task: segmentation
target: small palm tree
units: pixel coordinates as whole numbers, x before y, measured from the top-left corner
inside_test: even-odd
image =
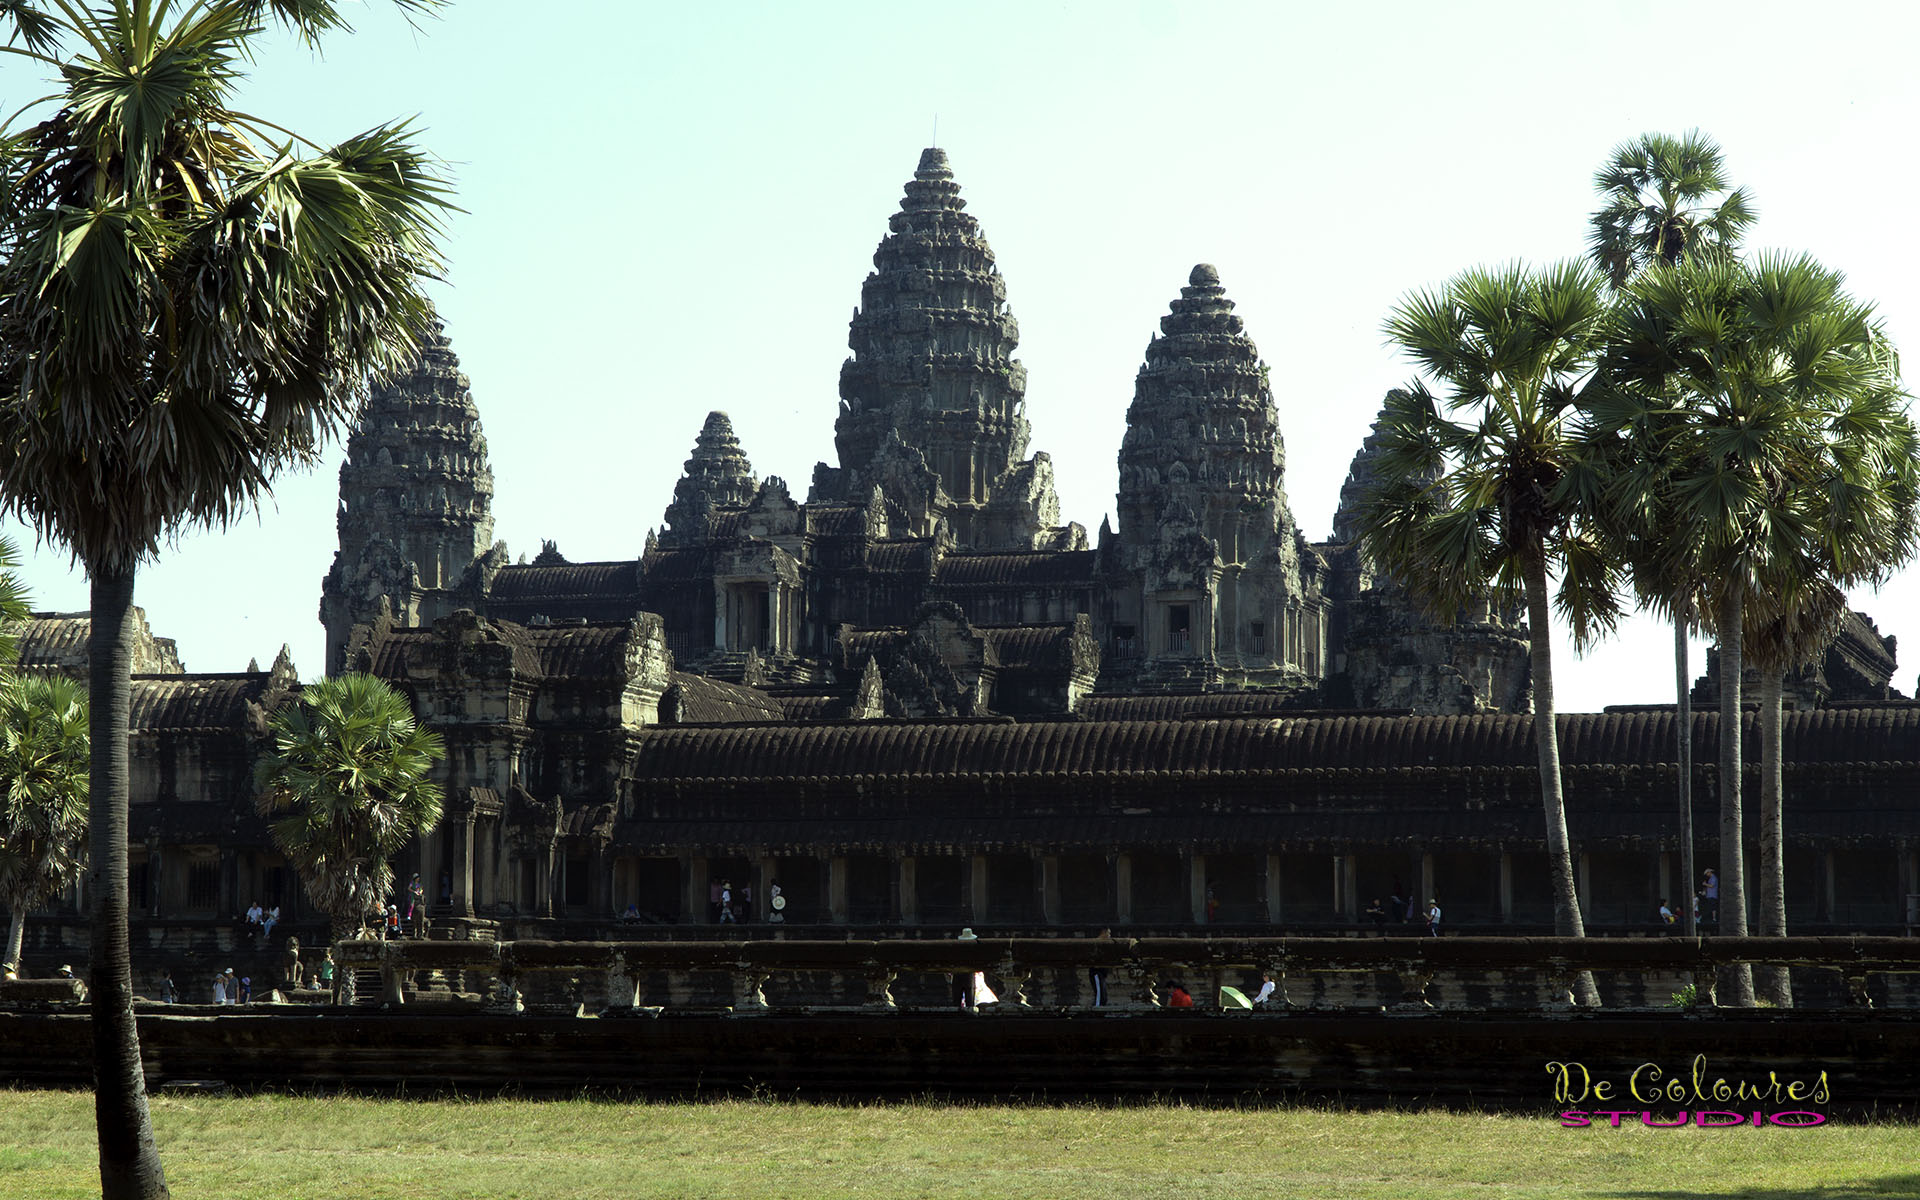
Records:
[[[70,548],[90,576],[91,983],[101,1184],[107,1200],[168,1193],[152,1134],[133,1008],[126,878],[130,621],[136,572],[167,536],[190,524],[222,525],[246,513],[281,467],[309,462],[351,413],[365,373],[399,366],[428,326],[424,278],[439,271],[435,240],[448,195],[433,163],[411,145],[405,126],[381,127],[324,148],[234,107],[235,94],[269,15],[309,41],[344,24],[336,0],[124,0],[86,5],[70,0],[6,0],[0,7],[0,50],[44,68],[51,94],[13,117],[43,120],[0,130],[0,426],[0,507]]]
[[[1596,173],[1595,184],[1606,204],[1591,217],[1590,254],[1617,291],[1644,268],[1657,264],[1676,265],[1685,258],[1736,252],[1742,234],[1757,216],[1744,189],[1729,189],[1720,146],[1695,129],[1680,136],[1648,133],[1616,147],[1606,164]]]
[[[315,906],[330,914],[335,942],[363,932],[367,915],[393,888],[391,858],[413,839],[428,832],[440,821],[442,793],[429,777],[443,750],[438,736],[418,726],[405,698],[376,677],[349,673],[304,688],[298,702],[276,711],[268,726],[273,748],[260,765],[258,811],[271,818],[273,839],[298,871]]]
[[[1590,265],[1571,261],[1536,272],[1518,266],[1467,271],[1436,291],[1413,294],[1387,319],[1386,332],[1430,378],[1446,387],[1445,414],[1423,381],[1389,395],[1380,426],[1381,485],[1362,506],[1360,538],[1364,551],[1447,621],[1488,588],[1524,597],[1529,620],[1535,735],[1557,934],[1583,937],[1565,814],[1554,704],[1550,611],[1555,606],[1571,621],[1576,641],[1583,645],[1611,627],[1618,614],[1612,568],[1588,523],[1581,491],[1592,483],[1573,439],[1576,392],[1590,374],[1603,342],[1607,312],[1603,283]],[[1582,1003],[1598,1003],[1590,978],[1579,984]],[[1548,591],[1551,569],[1562,576],[1557,592]]]
[[[1728,189],[1721,149],[1696,129],[1678,137],[1650,133],[1618,146],[1596,176],[1595,186],[1607,203],[1591,217],[1590,255],[1618,291],[1642,270],[1655,265],[1673,266],[1687,258],[1737,254],[1741,237],[1756,215],[1744,189]],[[1688,634],[1698,625],[1694,578],[1660,578],[1645,550],[1648,541],[1657,542],[1668,527],[1657,522],[1628,522],[1633,532],[1619,550],[1633,565],[1631,574],[1641,603],[1672,622],[1675,633],[1677,795],[1681,878],[1690,889],[1694,875],[1692,816],[1693,738]],[[1681,904],[1683,933],[1696,935],[1694,905]]]
[[[85,866],[89,748],[87,702],[80,685],[64,676],[13,676],[0,685],[0,898],[11,912],[3,963],[14,967],[20,962],[26,915],[76,882]]]
[[[1843,293],[1841,276],[1804,256],[1765,255],[1750,265],[1724,258],[1653,267],[1629,283],[1604,372],[1607,393],[1590,406],[1598,433],[1632,434],[1644,465],[1620,507],[1649,514],[1665,528],[1650,550],[1655,577],[1698,582],[1703,618],[1720,643],[1721,932],[1738,936],[1747,933],[1747,887],[1743,862],[1741,698],[1748,625],[1804,626],[1820,579],[1843,586],[1872,580],[1913,553],[1914,432],[1899,388],[1896,360],[1869,308]],[[1743,969],[1729,976],[1733,1003],[1752,1004],[1751,972]]]

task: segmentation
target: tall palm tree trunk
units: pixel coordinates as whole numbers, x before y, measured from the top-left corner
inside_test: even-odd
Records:
[[[1763,936],[1785,936],[1787,932],[1784,885],[1783,800],[1783,745],[1782,722],[1784,670],[1770,669],[1762,672],[1760,685],[1761,757],[1761,795],[1760,824],[1761,860],[1757,910],[1758,933]],[[1791,977],[1786,966],[1763,967],[1756,978],[1760,996],[1780,1008],[1792,1007]]]
[[[87,880],[91,914],[89,976],[94,1042],[96,1118],[102,1191],[105,1200],[151,1200],[169,1195],[152,1131],[132,996],[128,893],[129,731],[134,569],[90,569],[91,591],[90,664],[90,862]]]
[[[1723,599],[1720,625],[1721,705],[1719,770],[1720,806],[1718,934],[1743,938],[1748,933],[1744,868],[1743,810],[1742,698],[1744,590],[1736,582]],[[1752,970],[1750,964],[1737,964],[1724,969],[1720,980],[1721,1002],[1732,1006],[1753,1007],[1754,1001]]]
[[[10,905],[10,916],[5,955],[0,957],[0,964],[13,968],[18,967],[23,949],[24,929],[26,914],[25,908],[16,902]]]
[[[1699,933],[1693,896],[1696,886],[1692,809],[1693,753],[1688,624],[1684,613],[1675,620],[1676,708],[1676,741],[1678,828],[1681,891],[1672,901],[1679,913],[1684,935],[1692,938]]]
[[[1578,901],[1564,804],[1554,698],[1547,581],[1544,554],[1531,556],[1526,571],[1526,595],[1530,627],[1531,668],[1534,699],[1534,731],[1541,785],[1551,885],[1554,891],[1555,935],[1584,938],[1584,926]],[[1596,1007],[1600,1000],[1591,973],[1581,972],[1573,984],[1577,1004]]]

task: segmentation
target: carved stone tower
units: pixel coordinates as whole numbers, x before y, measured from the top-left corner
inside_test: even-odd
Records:
[[[943,150],[925,149],[887,236],[878,246],[849,330],[853,356],[843,365],[835,437],[839,468],[816,467],[813,499],[863,501],[870,487],[878,485],[910,535],[927,536],[943,518],[959,545],[995,545],[1017,521],[981,519],[1008,471],[1025,465],[1030,429],[1024,415],[1025,369],[1013,358],[1019,329],[1006,304],[1006,288],[977,220],[967,213]],[[1035,499],[1039,527],[1057,519],[1057,501],[1047,485]],[[1029,470],[1012,487],[1032,484],[1036,472]],[[1039,473],[1050,486],[1050,466]]]
[[[1273,544],[1277,532],[1291,525],[1283,486],[1284,450],[1265,367],[1211,264],[1198,264],[1146,349],[1120,453],[1119,532],[1124,539],[1145,543],[1171,509],[1186,509],[1227,563],[1246,562]]]
[[[1130,587],[1114,609],[1114,659],[1130,662],[1142,685],[1205,687],[1296,682],[1319,676],[1324,667],[1325,604],[1317,585],[1322,564],[1299,536],[1288,510],[1283,484],[1284,454],[1267,370],[1211,265],[1199,264],[1146,349],[1119,456],[1118,535]]]
[[[1458,715],[1489,711],[1515,713],[1531,712],[1530,648],[1523,616],[1517,605],[1502,609],[1480,596],[1449,624],[1438,623],[1400,584],[1365,555],[1358,541],[1361,511],[1380,478],[1381,422],[1378,418],[1352,461],[1334,519],[1333,540],[1318,547],[1331,564],[1327,590],[1334,603],[1326,700],[1338,707],[1409,709],[1420,715]]]
[[[442,324],[437,319],[412,363],[388,382],[375,386],[351,433],[340,475],[339,550],[324,584],[320,616],[328,631],[328,672],[339,671],[352,624],[374,620],[383,597],[401,628],[429,624],[451,606],[441,601],[459,588],[470,567],[492,547],[492,478],[478,412]]]
[[[666,525],[660,540],[663,545],[693,544],[706,538],[708,519],[717,512],[744,509],[752,502],[759,487],[750,463],[742,451],[726,412],[710,412],[674,491],[674,497],[665,514]]]

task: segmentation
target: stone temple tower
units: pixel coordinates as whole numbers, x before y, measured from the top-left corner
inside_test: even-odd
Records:
[[[1128,587],[1115,601],[1115,654],[1143,685],[1202,686],[1272,685],[1318,678],[1325,666],[1325,601],[1319,588],[1324,566],[1293,524],[1283,487],[1284,452],[1267,371],[1211,264],[1197,265],[1145,351],[1119,456],[1118,536]]]
[[[666,525],[660,539],[663,545],[696,544],[706,538],[709,517],[719,512],[743,509],[753,501],[759,485],[726,412],[710,412],[685,465],[683,476],[676,482],[673,499],[665,514]]]
[[[843,365],[835,437],[839,468],[816,467],[812,500],[862,502],[877,484],[905,533],[926,537],[942,519],[959,546],[1029,549],[1050,537],[1059,506],[1051,487],[1051,463],[1043,456],[1026,463],[1030,428],[1024,415],[1025,369],[1013,358],[1019,329],[1006,304],[1006,288],[977,220],[966,212],[944,150],[927,148],[880,245],[850,327],[851,358]],[[1032,520],[986,519],[986,510],[1001,491],[1025,493],[1017,499],[1034,510]],[[1002,546],[1012,537],[1026,545]]]
[[[1163,519],[1173,515],[1197,522],[1200,532],[1214,541],[1225,563],[1244,563],[1271,549],[1279,532],[1291,526],[1284,490],[1284,449],[1266,369],[1211,264],[1197,265],[1146,351],[1119,456],[1120,488],[1117,500],[1121,537],[1145,544]]]
[[[451,599],[472,566],[491,549],[493,480],[477,409],[442,324],[436,319],[413,362],[389,381],[375,386],[348,439],[346,461],[341,467],[338,525],[339,550],[323,585],[321,618],[328,632],[327,670],[339,670],[352,624],[374,620],[383,596],[400,626],[425,625],[456,606]]]

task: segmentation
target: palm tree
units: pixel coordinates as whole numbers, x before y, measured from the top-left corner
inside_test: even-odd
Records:
[[[1605,370],[1608,396],[1591,406],[1598,430],[1634,433],[1652,466],[1641,480],[1649,495],[1640,500],[1669,530],[1654,548],[1658,578],[1699,580],[1703,615],[1720,646],[1721,933],[1739,936],[1748,932],[1742,794],[1741,699],[1747,623],[1804,624],[1812,561],[1832,583],[1848,585],[1874,578],[1911,552],[1914,432],[1901,407],[1896,361],[1869,309],[1843,293],[1841,276],[1804,256],[1766,255],[1749,265],[1722,258],[1653,267],[1629,283]],[[1752,1004],[1751,973],[1743,968],[1729,976],[1734,1004]]]
[[[1445,386],[1445,414],[1422,380],[1389,395],[1381,423],[1381,485],[1362,507],[1360,539],[1364,550],[1447,621],[1491,585],[1498,593],[1523,595],[1529,619],[1535,737],[1558,935],[1583,936],[1564,807],[1554,701],[1549,605],[1571,620],[1576,641],[1583,645],[1611,627],[1618,614],[1612,569],[1587,522],[1578,491],[1591,483],[1570,437],[1576,391],[1591,371],[1603,342],[1607,308],[1601,278],[1584,262],[1567,262],[1536,272],[1517,266],[1466,271],[1438,290],[1410,295],[1387,320],[1385,330],[1431,380]],[[1589,977],[1578,985],[1582,1003],[1598,1003]],[[1558,591],[1549,595],[1549,570],[1561,575]]]
[[[273,748],[261,764],[258,810],[272,819],[273,839],[297,869],[315,906],[330,914],[334,941],[359,935],[374,904],[393,890],[392,855],[439,823],[442,792],[429,776],[443,749],[438,736],[418,726],[405,698],[376,677],[350,673],[308,686],[297,703],[276,711],[268,726]]]
[[[401,126],[380,127],[325,149],[232,107],[234,95],[267,15],[310,41],[343,24],[332,0],[123,0],[86,6],[67,0],[0,2],[1,50],[37,62],[53,79],[43,121],[0,133],[0,429],[0,507],[69,547],[90,576],[90,958],[102,1185],[107,1198],[165,1196],[165,1178],[152,1142],[132,999],[126,894],[130,624],[136,570],[166,536],[194,523],[220,526],[244,514],[282,466],[310,461],[351,412],[364,373],[395,368],[411,350],[429,320],[422,278],[439,268],[434,245],[447,188]]]
[[[26,915],[78,881],[85,864],[89,749],[87,699],[77,683],[63,676],[26,675],[0,682],[0,896],[11,912],[5,953],[0,961],[13,968],[20,962]]]
[[[1642,270],[1654,264],[1676,265],[1685,258],[1736,252],[1741,236],[1757,215],[1744,188],[1729,190],[1720,146],[1695,129],[1679,136],[1649,133],[1617,146],[1594,179],[1606,205],[1591,216],[1590,255],[1617,291]]]
[[[1691,256],[1736,254],[1742,234],[1756,217],[1744,189],[1728,189],[1721,149],[1696,129],[1678,137],[1650,133],[1616,147],[1594,182],[1607,204],[1591,216],[1590,255],[1617,291],[1643,269],[1655,264],[1674,265]],[[1627,556],[1639,565],[1633,574],[1640,601],[1673,621],[1675,637],[1677,795],[1682,879],[1690,890],[1694,876],[1692,805],[1693,748],[1688,637],[1697,620],[1692,579],[1657,579],[1650,574],[1644,556],[1627,547]],[[1693,904],[1680,904],[1683,933],[1697,935]],[[1656,540],[1665,527],[1657,524],[1643,529]]]

